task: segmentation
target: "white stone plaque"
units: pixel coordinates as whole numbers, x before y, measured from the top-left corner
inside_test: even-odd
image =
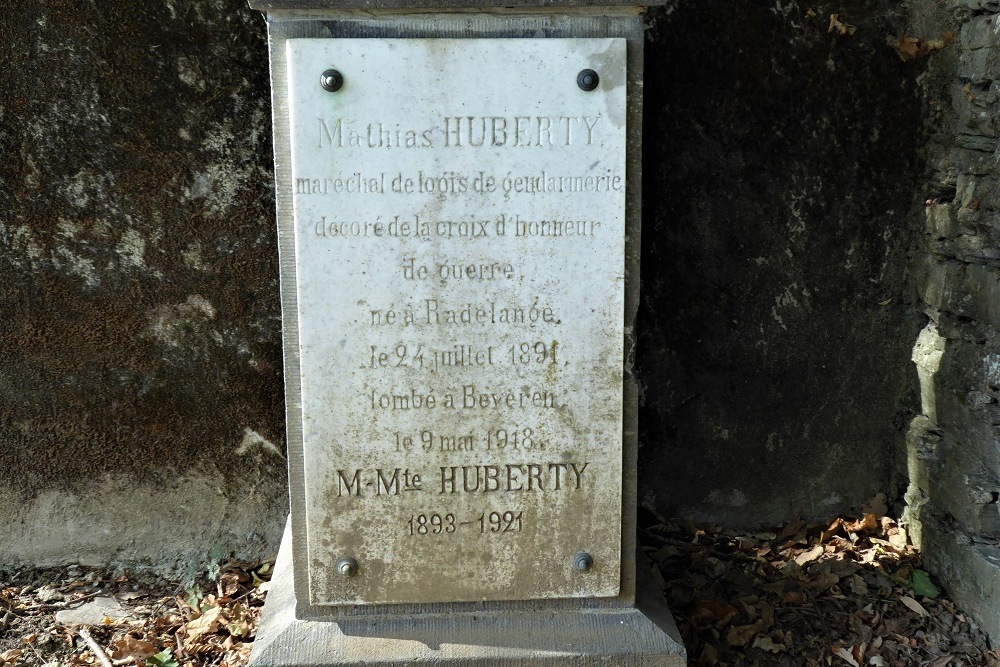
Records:
[[[422,603],[618,595],[621,574],[623,332],[626,130],[626,50],[625,39],[292,39],[287,42],[291,137],[309,590],[312,604]],[[333,93],[321,87],[321,75],[331,68],[342,74],[342,87]],[[596,90],[585,91],[576,80],[588,68],[600,77]],[[344,557],[359,565],[352,577],[337,570]],[[575,568],[574,556],[591,554],[590,569]]]

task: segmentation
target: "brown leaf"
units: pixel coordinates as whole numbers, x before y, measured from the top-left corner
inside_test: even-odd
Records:
[[[802,566],[817,559],[824,554],[825,551],[823,545],[817,545],[811,549],[802,553],[795,557],[794,562],[800,566]]]
[[[839,583],[839,577],[831,572],[827,571],[823,571],[813,578],[809,585],[810,588],[814,590],[825,590],[830,588]]]
[[[805,602],[805,597],[800,591],[789,591],[783,595],[782,600],[783,604],[790,606],[803,606]]]
[[[906,530],[902,528],[898,528],[894,533],[888,535],[889,544],[895,549],[901,552],[905,551],[908,539]]]
[[[185,624],[184,627],[186,637],[185,641],[185,645],[192,645],[205,635],[212,634],[216,632],[225,619],[222,615],[222,610],[218,607],[213,607],[197,618]]]
[[[787,647],[783,644],[775,644],[770,636],[765,635],[756,638],[753,643],[752,647],[770,652],[775,654],[787,651]]]
[[[110,657],[114,660],[136,660],[141,662],[158,652],[156,647],[150,643],[136,638],[130,635],[127,635],[122,638],[112,643],[110,647]]]
[[[953,42],[954,42],[956,37],[958,37],[958,33],[953,30],[948,30],[940,34],[942,35],[935,41],[944,42],[945,47]]]
[[[853,35],[857,29],[855,26],[844,23],[839,20],[839,14],[831,14],[828,29],[828,33],[836,33],[842,35]]]
[[[719,622],[727,620],[739,612],[735,607],[734,607],[721,600],[697,600],[691,615],[692,620],[698,621],[703,620],[708,620],[714,622]]]
[[[750,642],[760,631],[764,625],[763,621],[759,621],[753,624],[741,626],[731,626],[727,634],[726,640],[729,645],[735,647],[742,647],[747,646]]]
[[[943,32],[938,38],[926,40],[918,37],[903,35],[887,38],[887,42],[897,53],[902,61],[912,60],[935,53],[943,49],[955,39],[956,35],[954,31]]]
[[[235,604],[227,609],[226,613],[229,619],[226,629],[232,635],[237,637],[244,638],[250,634],[252,625],[248,609],[243,604]]]
[[[828,528],[821,533],[820,538],[820,542],[825,542],[831,537],[842,527],[843,523],[842,519],[837,518],[830,524]]]
[[[797,535],[804,527],[805,523],[802,519],[797,517],[787,524],[784,527],[775,540],[780,543],[787,539]]]
[[[913,598],[908,596],[901,596],[900,601],[911,610],[923,617],[927,617],[930,615],[923,606]]]
[[[877,530],[878,524],[874,513],[867,513],[862,518],[852,522],[848,522],[844,523],[845,530],[855,533],[859,533]]]
[[[887,39],[887,43],[895,50],[900,58],[904,62],[917,59],[921,55],[920,48],[920,38],[902,35],[898,37],[891,37]]]
[[[231,596],[237,593],[240,587],[240,575],[236,572],[229,571],[224,573],[220,576],[217,584],[220,591],[223,596]]]

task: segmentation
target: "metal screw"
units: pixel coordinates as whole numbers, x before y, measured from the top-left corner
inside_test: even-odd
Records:
[[[320,81],[322,87],[329,92],[336,92],[342,87],[344,79],[341,73],[335,69],[328,69],[322,73]]]
[[[590,570],[594,563],[593,557],[589,553],[583,552],[576,553],[573,558],[573,565],[576,570],[583,572]]]
[[[592,91],[597,88],[600,80],[598,73],[591,69],[584,69],[577,75],[577,83],[580,88],[585,91]]]
[[[346,557],[339,560],[336,565],[337,572],[343,576],[347,577],[351,577],[357,574],[358,568],[358,563],[354,558]]]

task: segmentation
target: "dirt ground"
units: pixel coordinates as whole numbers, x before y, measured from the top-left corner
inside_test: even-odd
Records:
[[[942,594],[941,586],[922,569],[920,556],[909,543],[905,530],[885,514],[884,495],[869,502],[872,511],[860,517],[842,517],[814,525],[797,520],[773,531],[748,534],[711,527],[659,520],[647,521],[640,540],[663,576],[662,584],[688,651],[691,666],[791,666],[956,667],[960,665],[1000,665],[1000,658],[975,622]]]
[[[231,563],[187,585],[145,574],[131,574],[86,567],[0,572],[0,667],[42,666],[59,667],[90,665],[109,666],[179,667],[196,666],[241,667],[247,663],[267,589],[271,562],[257,563]]]
[[[980,665],[1000,667],[1000,659],[974,621],[941,594],[940,586],[921,569],[920,555],[909,545],[906,534],[876,498],[871,512],[859,517],[843,517],[813,525],[797,520],[771,531],[743,533],[644,515],[639,538],[661,576],[661,583],[679,626],[693,666],[797,666],[950,667]],[[55,569],[0,572],[0,667],[46,666],[51,667],[243,667],[247,662],[268,587],[271,562],[227,564],[186,585],[152,576],[76,566]]]

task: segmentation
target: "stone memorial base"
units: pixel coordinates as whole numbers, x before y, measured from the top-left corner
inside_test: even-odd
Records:
[[[295,615],[296,602],[292,574],[291,530],[286,528],[249,667],[329,667],[418,664],[495,667],[539,665],[584,667],[590,665],[665,667],[686,665],[685,651],[669,611],[659,596],[643,592],[655,589],[655,584],[639,585],[636,607],[541,611],[446,612],[412,615],[384,613],[337,620],[298,620]]]

